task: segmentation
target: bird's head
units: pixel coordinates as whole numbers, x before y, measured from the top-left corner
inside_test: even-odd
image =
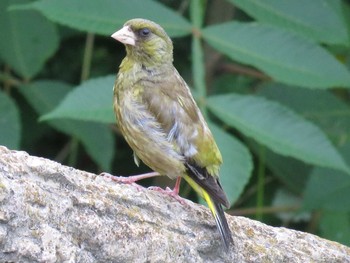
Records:
[[[157,65],[167,63],[172,63],[173,57],[173,47],[172,42],[162,27],[152,21],[137,18],[137,19],[128,20],[120,30],[112,34],[112,37],[126,46],[127,57],[135,62],[138,62],[147,65]]]

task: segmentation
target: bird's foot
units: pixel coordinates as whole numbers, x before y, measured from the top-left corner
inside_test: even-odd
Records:
[[[164,189],[160,187],[154,186],[150,186],[152,187],[148,187],[147,189],[163,193],[164,194],[170,196],[180,203],[181,204],[185,206],[189,204],[186,203],[186,199],[185,199],[178,195],[178,190],[176,189],[171,189],[168,187],[165,188],[167,189]]]
[[[135,183],[135,179],[134,181],[132,178],[120,176],[111,175],[111,174],[104,172],[99,175],[102,176],[106,178],[110,179],[115,182],[119,183],[128,184],[135,186],[138,191],[140,191],[144,189],[142,186]]]

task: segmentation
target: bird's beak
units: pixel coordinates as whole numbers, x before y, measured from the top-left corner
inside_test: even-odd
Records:
[[[133,32],[129,26],[125,26],[119,30],[111,35],[111,37],[124,44],[129,45],[135,46],[136,38],[135,34]]]

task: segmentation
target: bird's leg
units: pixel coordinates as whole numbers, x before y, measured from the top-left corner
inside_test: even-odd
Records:
[[[126,177],[120,176],[115,176],[108,173],[102,173],[99,175],[107,177],[114,181],[119,183],[130,184],[134,185],[140,191],[143,187],[135,183],[136,182],[140,180],[158,176],[160,176],[160,174],[156,172],[152,172],[148,173]],[[164,194],[168,195],[172,197],[176,200],[183,205],[186,205],[185,199],[179,196],[179,192],[181,180],[182,177],[179,176],[176,180],[176,181],[175,185],[173,189],[166,187],[166,189],[162,189],[161,187],[155,186],[148,187],[148,189],[160,192]]]
[[[160,176],[160,174],[156,172],[149,172],[151,173],[147,173],[138,175],[128,176],[129,177],[118,176],[114,176],[106,173],[102,173],[101,175],[106,176],[106,175],[111,177],[112,180],[121,183],[128,184],[132,184],[140,180],[149,178],[153,177]]]
[[[152,190],[157,191],[170,196],[176,200],[181,204],[183,205],[187,205],[184,198],[183,198],[179,196],[179,192],[181,180],[182,177],[179,176],[176,180],[175,187],[172,189],[171,189],[168,187],[165,188],[167,189],[163,189],[159,187],[155,186],[148,187],[148,189]]]
[[[156,172],[152,172],[143,174],[137,175],[135,175],[127,177],[119,176],[115,176],[108,173],[102,173],[99,175],[107,177],[116,182],[126,184],[132,184],[136,186],[138,190],[141,190],[142,188],[143,187],[135,183],[136,182],[140,180],[157,176],[160,176],[160,174]]]
[[[177,195],[179,194],[180,186],[182,177],[178,177],[176,180],[175,186],[174,186],[173,190],[172,190],[168,187],[165,189],[171,191],[173,191],[174,194]]]

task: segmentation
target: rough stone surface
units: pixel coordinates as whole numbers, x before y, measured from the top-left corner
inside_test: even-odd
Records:
[[[26,152],[12,151],[0,146],[0,262],[198,262],[342,262],[350,262],[350,248],[309,234],[282,228],[272,227],[246,218],[227,216],[235,244],[228,254],[224,252],[212,217],[206,208],[188,201],[188,206],[181,205],[175,200],[160,193],[145,189],[137,190],[135,186],[118,184],[105,177],[74,169],[46,159],[30,156]]]

